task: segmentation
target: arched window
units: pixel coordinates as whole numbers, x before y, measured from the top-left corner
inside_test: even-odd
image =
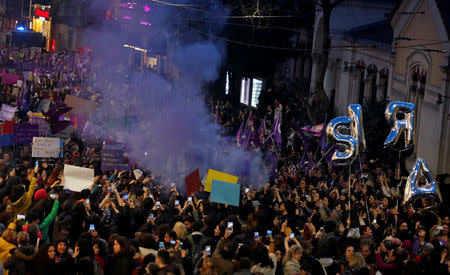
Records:
[[[371,64],[370,64],[367,69],[368,73],[369,87],[370,102],[374,102],[376,101],[377,93],[377,82],[376,84],[377,78],[377,68],[375,65]]]
[[[385,101],[387,100],[388,88],[389,70],[386,68],[385,68],[381,70],[379,74],[380,76],[379,86],[381,90],[381,94],[380,95],[382,100]]]
[[[419,144],[419,140],[420,126],[422,106],[427,87],[429,69],[431,65],[431,59],[429,55],[425,52],[421,50],[415,50],[408,56],[407,63],[407,77],[406,81],[407,83],[406,100],[414,104],[415,105],[414,124],[415,132],[414,130],[414,135],[415,145]],[[415,146],[414,151],[414,155],[418,154],[417,153],[417,146]]]
[[[419,133],[420,125],[420,121],[423,101],[426,89],[427,79],[427,71],[423,65],[415,63],[411,68],[409,73],[410,75],[410,84],[408,94],[408,100],[415,105],[414,124],[415,131],[414,132],[414,136],[415,144],[418,144]],[[415,154],[417,151],[417,147],[416,145],[414,152]]]
[[[358,76],[358,104],[363,105],[364,100],[365,82],[365,65],[363,61],[362,60],[358,60],[360,61],[357,61],[356,65]]]

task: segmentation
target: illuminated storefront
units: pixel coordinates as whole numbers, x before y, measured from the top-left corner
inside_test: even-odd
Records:
[[[50,6],[38,5],[34,5],[33,8],[34,8],[32,28],[35,32],[43,33],[42,34],[46,39],[46,50],[49,51],[54,51],[54,41],[51,37],[51,25]]]

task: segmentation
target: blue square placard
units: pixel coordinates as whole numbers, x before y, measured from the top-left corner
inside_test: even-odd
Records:
[[[239,206],[240,192],[240,185],[238,184],[233,183],[214,180],[212,182],[210,200],[212,202],[221,203],[226,204],[224,203],[228,203],[228,205]]]

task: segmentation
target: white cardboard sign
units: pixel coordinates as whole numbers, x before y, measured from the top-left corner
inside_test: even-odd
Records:
[[[59,158],[61,149],[61,145],[60,140],[59,138],[35,137],[33,137],[32,150],[32,157],[37,158]]]
[[[64,188],[72,191],[79,192],[85,189],[90,189],[94,180],[94,169],[85,168],[76,166],[68,165],[64,165]]]

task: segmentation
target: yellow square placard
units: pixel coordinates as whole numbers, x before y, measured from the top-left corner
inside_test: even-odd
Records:
[[[205,184],[204,190],[208,192],[211,192],[212,181],[214,180],[232,183],[237,184],[238,180],[238,177],[218,171],[211,169],[209,169]]]

